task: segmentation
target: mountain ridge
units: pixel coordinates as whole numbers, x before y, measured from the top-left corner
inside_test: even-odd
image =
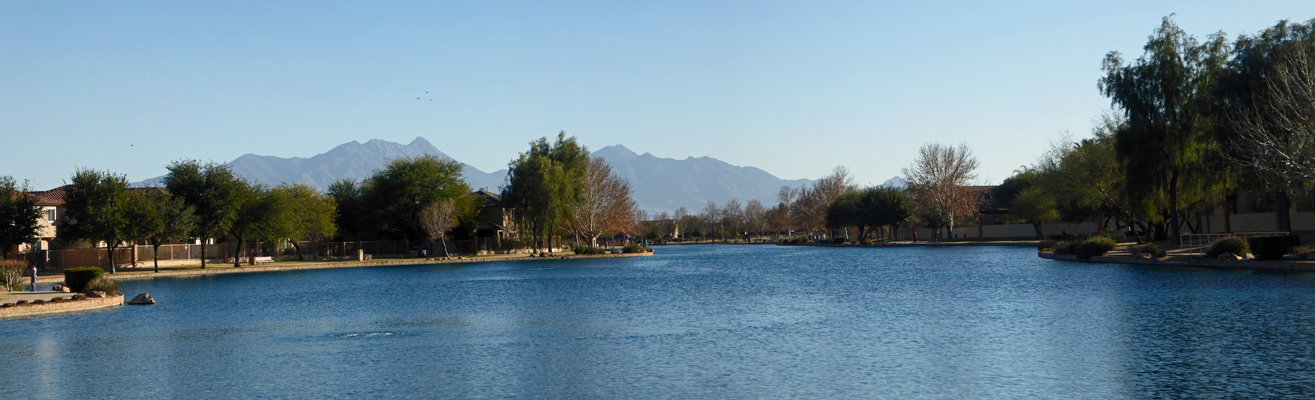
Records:
[[[688,157],[683,160],[656,157],[650,153],[639,154],[620,144],[602,147],[590,155],[601,158],[612,168],[614,173],[630,182],[636,202],[641,209],[654,213],[685,207],[690,213],[698,213],[710,201],[720,205],[737,198],[743,202],[756,199],[768,206],[776,204],[776,196],[781,186],[799,187],[813,181],[806,179],[780,179],[757,167],[733,165],[708,156]],[[417,137],[406,145],[374,138],[363,143],[355,140],[338,145],[323,153],[308,157],[281,157],[248,153],[226,163],[236,174],[261,184],[300,183],[324,190],[335,181],[342,179],[362,179],[395,157],[412,157],[427,154],[455,160],[422,137]],[[463,162],[462,175],[473,190],[485,189],[500,191],[507,173],[506,169],[484,172]],[[162,176],[140,182],[135,185],[159,186]]]

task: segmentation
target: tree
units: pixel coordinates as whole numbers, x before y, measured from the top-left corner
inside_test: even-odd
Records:
[[[94,246],[102,240],[106,243],[111,273],[117,273],[114,252],[131,234],[128,218],[129,203],[126,176],[105,171],[100,171],[84,168],[78,168],[72,177],[72,187],[66,190],[64,200],[66,211],[57,230],[57,238],[69,243],[87,239]]]
[[[341,179],[331,183],[327,189],[327,195],[332,199],[337,212],[334,220],[336,224],[339,235],[359,236],[365,229],[365,224],[367,209],[364,203],[364,185],[358,181],[347,179]]]
[[[791,190],[788,195],[783,188],[782,193],[778,194],[781,198],[793,197],[794,201],[791,205],[790,213],[795,219],[794,224],[798,227],[815,231],[820,231],[826,229],[826,214],[828,205],[841,195],[854,189],[852,179],[849,175],[847,168],[838,165],[831,174],[823,177],[810,186],[804,186],[797,190]]]
[[[760,234],[767,230],[767,212],[759,199],[751,199],[746,204],[744,208],[744,222],[747,231],[752,234]]]
[[[689,234],[697,221],[691,221],[690,215],[686,207],[682,206],[673,213],[672,217],[675,230],[682,236],[690,235]]]
[[[947,227],[952,233],[955,217],[976,217],[980,211],[980,207],[983,197],[981,192],[970,187],[976,178],[977,160],[965,143],[955,146],[948,146],[937,143],[930,143],[921,147],[918,156],[913,165],[903,170],[908,189],[933,228]]]
[[[207,241],[214,235],[227,231],[235,218],[240,205],[239,196],[246,185],[245,181],[235,175],[228,166],[216,163],[203,164],[194,160],[181,160],[173,163],[167,168],[169,172],[164,179],[165,188],[170,193],[183,199],[184,204],[193,208],[197,219],[193,234],[201,240],[201,266],[206,269],[207,249]]]
[[[855,227],[858,231],[858,239],[861,241],[866,237],[868,225],[864,214],[868,210],[864,210],[860,192],[850,192],[841,195],[828,205],[826,217],[826,227],[832,230],[837,230],[849,227]]]
[[[192,207],[185,205],[182,199],[156,188],[145,188],[129,192],[130,208],[129,215],[131,238],[138,243],[149,243],[153,249],[153,259],[155,272],[159,273],[159,250],[162,245],[170,241],[186,238],[195,228],[196,218]]]
[[[602,158],[591,158],[588,165],[584,196],[573,208],[571,218],[566,220],[563,229],[579,238],[588,238],[592,247],[597,247],[597,238],[604,233],[624,232],[632,230],[634,222],[631,211],[637,206],[632,197],[632,191],[628,181],[614,174]]]
[[[20,186],[11,176],[0,176],[0,260],[3,260],[8,249],[17,244],[29,242],[35,239],[40,230],[40,224],[39,220],[42,216],[41,208],[37,206],[35,198],[27,193],[31,190],[27,181]]]
[[[1116,135],[1116,148],[1119,159],[1127,164],[1127,182],[1136,202],[1154,199],[1159,192],[1167,195],[1172,244],[1180,245],[1180,194],[1191,185],[1199,185],[1211,180],[1201,179],[1183,182],[1189,178],[1200,178],[1206,169],[1203,155],[1211,152],[1214,145],[1206,135],[1211,129],[1210,110],[1215,107],[1214,88],[1223,72],[1228,53],[1223,33],[1212,35],[1203,44],[1177,27],[1170,17],[1165,17],[1145,47],[1143,56],[1127,65],[1118,52],[1108,53],[1101,69],[1107,74],[1099,82],[1100,91],[1122,110],[1128,121],[1128,127]]]
[[[420,238],[428,236],[417,217],[426,205],[446,199],[451,200],[458,219],[472,218],[478,211],[473,198],[466,196],[472,191],[461,175],[463,164],[450,158],[440,158],[429,154],[413,157],[403,157],[392,160],[382,169],[374,172],[365,179],[362,195],[369,224],[374,230],[385,236],[400,236],[404,238]]]
[[[705,228],[701,230],[712,230],[714,235],[714,241],[720,233],[721,221],[724,215],[715,203],[709,200],[703,211],[698,216],[699,223]],[[706,235],[708,232],[702,232]]]
[[[533,239],[547,239],[562,222],[572,217],[574,206],[584,198],[589,151],[578,143],[574,137],[568,138],[563,130],[551,145],[545,137],[530,143],[530,151],[521,154],[509,164],[508,183],[503,192],[504,202],[514,209],[520,226],[530,234]],[[535,245],[536,250],[545,246]]]
[[[1056,199],[1038,186],[1032,186],[1020,191],[1010,204],[1010,212],[1026,220],[1033,225],[1039,239],[1045,239],[1041,226],[1046,223],[1052,222],[1060,218],[1060,214],[1056,207]]]
[[[1222,154],[1245,175],[1253,188],[1262,193],[1269,192],[1278,202],[1276,210],[1281,231],[1292,231],[1288,209],[1299,188],[1315,180],[1315,19],[1305,24],[1288,24],[1286,20],[1254,37],[1240,36],[1222,88],[1225,99],[1223,138],[1230,146]]]
[[[897,188],[885,186],[865,189],[862,197],[864,206],[870,210],[867,223],[874,227],[881,226],[888,226],[893,234],[898,225],[910,220],[916,211],[913,203],[903,191]]]
[[[284,192],[272,190],[266,186],[246,184],[238,191],[237,197],[239,206],[233,222],[229,226],[228,233],[238,241],[234,256],[234,267],[240,267],[245,244],[248,239],[254,239],[258,241],[274,241],[294,235],[295,219],[291,211],[290,200]]]
[[[334,220],[337,216],[337,206],[332,197],[308,185],[294,183],[290,184],[285,183],[273,189],[287,199],[291,219],[290,224],[289,239],[297,251],[299,260],[304,260],[304,252],[300,245],[301,241],[310,241],[313,249],[318,241],[331,237],[338,231]]]
[[[440,199],[425,206],[421,211],[419,216],[419,220],[426,233],[429,242],[442,241],[443,255],[444,258],[450,258],[448,250],[446,246],[446,232],[458,224],[458,218],[454,204],[454,199]]]

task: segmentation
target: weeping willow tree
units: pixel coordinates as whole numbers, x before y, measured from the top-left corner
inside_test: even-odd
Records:
[[[1144,48],[1144,55],[1128,64],[1117,51],[1106,55],[1102,68],[1106,75],[1099,82],[1098,87],[1126,117],[1127,127],[1116,133],[1116,150],[1118,158],[1125,163],[1128,189],[1134,202],[1142,204],[1160,199],[1164,200],[1173,245],[1180,244],[1180,212],[1186,200],[1203,197],[1212,181],[1207,156],[1218,152],[1218,144],[1210,137],[1212,109],[1215,105],[1215,86],[1225,71],[1228,49],[1223,33],[1212,34],[1202,43],[1176,26],[1171,17],[1165,17]]]
[[[545,137],[530,143],[530,151],[521,154],[509,164],[508,184],[503,193],[504,202],[511,207],[518,222],[518,229],[529,234],[536,250],[547,247],[542,240],[549,238],[557,227],[572,217],[574,206],[584,199],[589,152],[587,148],[578,144],[574,137],[568,138],[563,130],[551,145]]]

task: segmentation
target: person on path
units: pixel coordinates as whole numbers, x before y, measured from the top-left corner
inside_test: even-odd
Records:
[[[917,243],[918,235],[917,231],[913,232],[913,242],[916,243]]]
[[[38,271],[34,264],[29,263],[28,272],[30,276],[31,282],[31,291],[36,292],[36,284]]]

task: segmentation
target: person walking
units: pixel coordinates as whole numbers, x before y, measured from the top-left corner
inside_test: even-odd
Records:
[[[36,284],[38,271],[34,264],[29,263],[28,272],[30,276],[31,287],[31,291],[36,292]]]

